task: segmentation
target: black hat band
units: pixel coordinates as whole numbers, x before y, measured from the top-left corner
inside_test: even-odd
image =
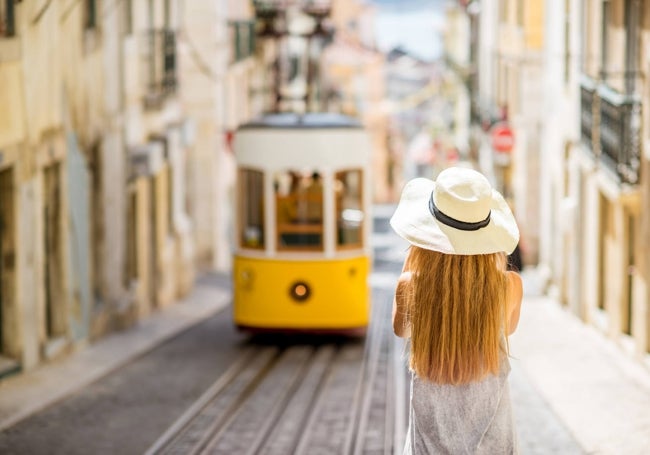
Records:
[[[465,222],[457,220],[440,211],[435,204],[432,191],[429,202],[429,209],[431,213],[437,220],[446,225],[464,231],[475,231],[487,226],[490,223],[491,211],[484,220],[476,222]]]

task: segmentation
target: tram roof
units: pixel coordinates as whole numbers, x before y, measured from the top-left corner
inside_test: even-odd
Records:
[[[291,113],[275,113],[263,115],[244,124],[239,127],[241,129],[263,129],[267,128],[271,129],[276,128],[299,129],[350,128],[359,128],[363,125],[355,118],[341,114],[323,112],[325,113],[307,113],[303,114]]]

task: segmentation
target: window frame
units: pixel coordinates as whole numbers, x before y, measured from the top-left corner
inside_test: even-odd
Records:
[[[342,251],[361,250],[365,248],[366,240],[365,233],[367,218],[367,208],[364,203],[365,174],[363,167],[349,167],[351,168],[337,169],[333,174],[335,181],[338,180],[338,175],[355,172],[359,175],[357,203],[358,202],[360,212],[364,215],[357,228],[359,237],[359,241],[352,244],[341,243],[339,236],[339,215],[343,213],[344,208],[339,209],[339,201],[337,197],[334,208],[335,238],[335,250],[338,252]]]
[[[238,188],[237,195],[237,223],[236,227],[237,243],[239,248],[251,251],[264,251],[267,246],[269,233],[265,232],[267,223],[265,206],[265,181],[268,178],[264,170],[250,167],[239,167],[237,173],[237,184]],[[249,185],[249,180],[244,177],[244,174],[259,174],[261,178],[259,184],[260,189],[258,195],[261,206],[260,215],[261,217],[259,225],[260,230],[259,237],[259,243],[256,245],[247,244],[246,239],[246,235],[248,216],[250,212],[250,196],[252,192]]]

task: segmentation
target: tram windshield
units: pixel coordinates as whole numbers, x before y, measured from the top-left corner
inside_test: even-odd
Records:
[[[274,184],[276,205],[277,235],[278,250],[323,250],[323,192],[322,177],[317,171],[288,169],[274,174]]]
[[[264,210],[263,199],[264,181],[263,172],[249,169],[242,169],[240,172],[240,187],[239,194],[242,195],[239,204],[241,209],[240,232],[241,243],[243,247],[263,249],[264,245]]]
[[[361,170],[347,170],[336,173],[334,190],[336,195],[337,242],[338,249],[357,248],[362,246],[362,228],[364,217],[362,201],[362,174]]]
[[[278,251],[324,251],[324,215],[323,177],[315,169],[285,169],[269,175],[272,179],[275,203],[276,233],[275,241]],[[340,171],[328,176],[327,188],[333,189],[334,212],[335,246],[337,250],[355,249],[363,247],[363,227],[364,223],[363,198],[363,173],[361,169],[350,169]],[[264,172],[256,170],[241,168],[239,182],[240,187],[239,212],[239,235],[241,247],[251,249],[264,249],[266,241],[264,203]]]

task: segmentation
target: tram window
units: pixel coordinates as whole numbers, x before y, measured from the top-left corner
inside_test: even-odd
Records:
[[[364,215],[362,201],[362,174],[361,170],[349,170],[336,173],[335,183],[337,231],[337,245],[339,249],[362,247],[362,230]]]
[[[309,170],[286,170],[275,174],[274,181],[276,204],[277,236],[278,250],[323,250],[323,201],[322,178],[318,172]]]
[[[264,210],[263,199],[264,181],[263,172],[245,169],[240,171],[240,195],[239,206],[241,211],[240,220],[241,231],[240,235],[242,246],[249,248],[264,248]]]

